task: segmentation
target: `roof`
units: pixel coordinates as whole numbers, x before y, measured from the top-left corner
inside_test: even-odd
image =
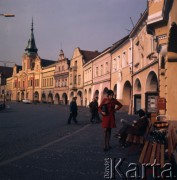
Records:
[[[22,66],[18,65],[16,65],[17,69],[17,74],[21,69],[22,71]]]
[[[85,63],[86,63],[100,54],[100,52],[96,51],[90,51],[84,50],[80,50],[80,51],[83,56],[84,61],[85,59]]]
[[[130,37],[134,36],[135,35],[137,30],[140,30],[140,28],[139,28],[141,24],[144,24],[142,23],[146,22],[148,16],[148,12],[147,9],[146,9],[139,19],[135,26],[133,28],[130,33]]]
[[[28,44],[25,50],[28,54],[36,54],[38,50],[36,46],[35,41],[33,30],[33,21],[32,19],[32,23],[31,32],[30,39],[28,40]]]
[[[5,74],[6,79],[7,78],[11,77],[13,72],[13,68],[12,67],[8,67],[0,66],[0,72],[1,74]]]
[[[118,47],[122,44],[127,40],[129,39],[129,35],[126,36],[114,43],[110,50],[110,52],[112,52]]]
[[[44,59],[41,59],[41,67],[45,67],[53,64],[57,62],[56,61]]]

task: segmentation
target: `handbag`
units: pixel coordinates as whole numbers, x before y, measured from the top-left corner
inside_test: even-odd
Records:
[[[101,111],[105,113],[106,115],[105,116],[109,115],[108,114],[108,109],[107,104],[103,104],[101,108]]]

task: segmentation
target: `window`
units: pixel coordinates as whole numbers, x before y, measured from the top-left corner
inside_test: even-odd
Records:
[[[128,55],[128,63],[131,64],[132,62],[132,53],[131,48],[129,48]]]
[[[74,66],[77,66],[77,61],[75,61],[74,64]]]
[[[103,74],[103,65],[101,65],[101,72],[100,70],[102,76]]]
[[[26,69],[26,63],[24,63],[24,72]]]
[[[49,86],[49,78],[47,78],[47,86]]]
[[[123,68],[121,66],[121,57],[119,56],[117,57],[118,69],[119,69]]]
[[[72,73],[70,76],[70,85],[72,85]]]
[[[125,50],[122,55],[122,67],[126,67],[127,63],[126,54]]]
[[[44,85],[46,88],[46,79],[44,79]]]
[[[78,85],[82,84],[81,83],[81,75],[78,75]]]
[[[96,76],[97,78],[99,74],[98,73],[98,67],[96,67]]]
[[[49,86],[51,86],[51,77],[49,80]]]
[[[53,86],[53,78],[51,78],[51,86]]]
[[[14,84],[14,88],[17,88],[17,82],[15,80]]]
[[[108,62],[106,62],[105,71],[106,73],[110,73],[109,72],[108,66],[109,66]]]
[[[161,69],[165,69],[165,59],[162,55],[161,62]]]
[[[33,80],[30,80],[30,86],[33,86]]]
[[[58,69],[60,73],[60,66]]]
[[[74,84],[77,84],[77,76],[75,74],[74,79]]]
[[[116,58],[113,59],[112,72],[115,72],[117,69],[117,62]]]

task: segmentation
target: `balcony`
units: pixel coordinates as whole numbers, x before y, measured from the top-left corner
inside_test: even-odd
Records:
[[[70,84],[69,87],[70,90],[76,90],[77,88],[77,84]]]
[[[20,89],[19,87],[20,91],[25,91],[25,87],[20,87]]]

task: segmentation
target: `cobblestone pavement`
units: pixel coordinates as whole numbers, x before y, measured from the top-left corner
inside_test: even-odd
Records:
[[[78,124],[66,125],[66,120],[68,116],[68,106],[44,105],[26,105],[11,103],[11,109],[0,113],[0,179],[3,180],[68,180],[98,180],[104,179],[104,175],[109,172],[110,172],[106,163],[110,157],[117,162],[121,158],[126,158],[120,168],[125,172],[130,162],[137,162],[140,152],[140,146],[133,146],[123,149],[118,144],[118,140],[113,137],[117,129],[113,129],[113,132],[111,142],[112,148],[107,152],[103,152],[103,129],[101,128],[101,124],[89,124],[89,110],[86,108],[79,108]],[[120,128],[119,120],[122,118],[133,120],[135,116],[129,116],[125,113],[121,112],[122,113],[116,113],[116,117],[117,127]],[[114,173],[116,179],[121,179],[118,173]]]

